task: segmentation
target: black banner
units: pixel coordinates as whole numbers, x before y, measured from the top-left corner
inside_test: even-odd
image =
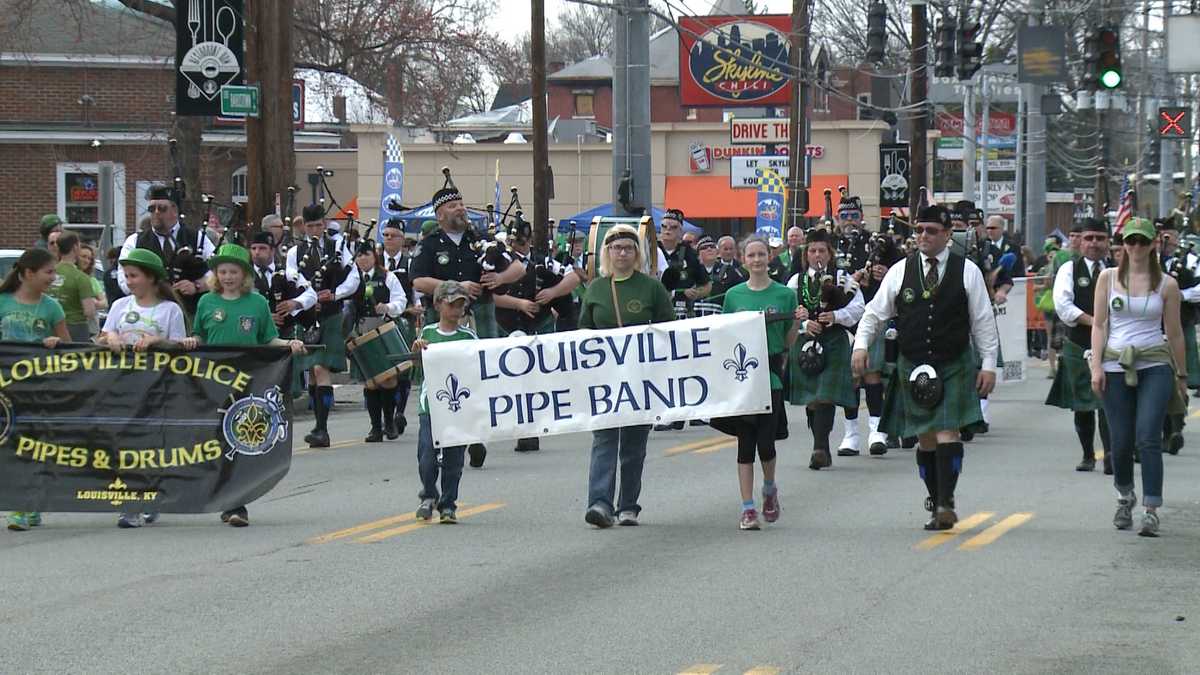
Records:
[[[195,115],[214,116],[220,114],[220,88],[226,85],[242,85],[245,64],[243,46],[243,0],[179,0],[176,5],[176,52],[175,57],[176,79],[176,114],[181,115]]]
[[[113,352],[93,346],[73,346],[47,350],[39,345],[0,343],[0,510],[214,513],[249,503],[267,493],[290,469],[292,443],[290,387],[292,360],[288,350],[264,347],[235,348],[203,347],[194,351]]]
[[[906,142],[895,144],[883,144],[879,145],[880,159],[880,207],[909,207],[909,197],[910,161],[909,146]]]

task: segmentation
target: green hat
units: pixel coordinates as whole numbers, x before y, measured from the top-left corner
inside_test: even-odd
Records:
[[[158,255],[149,249],[140,248],[136,248],[130,251],[125,256],[120,258],[118,262],[123,265],[130,264],[154,273],[159,278],[165,278],[166,274],[165,268],[161,259]]]
[[[230,243],[227,243],[222,245],[208,261],[209,266],[214,272],[221,263],[232,263],[240,265],[249,274],[253,272],[250,254],[248,250],[239,245]]]
[[[1156,233],[1155,227],[1147,218],[1135,217],[1130,219],[1124,224],[1121,235],[1123,240],[1132,235],[1139,235],[1144,237],[1151,242],[1155,239]]]
[[[51,227],[63,224],[64,221],[56,214],[47,214],[42,216],[39,224],[43,227]]]
[[[438,224],[436,220],[427,220],[422,222],[421,227],[421,235],[426,236],[430,234],[438,228]]]

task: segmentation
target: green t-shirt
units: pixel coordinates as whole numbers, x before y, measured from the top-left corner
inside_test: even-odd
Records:
[[[263,345],[278,337],[278,332],[269,309],[268,300],[257,293],[252,292],[243,295],[235,300],[227,300],[218,293],[206,293],[199,298],[192,332],[206,345]]]
[[[82,305],[84,299],[93,298],[96,294],[90,277],[84,273],[74,264],[64,262],[58,264],[55,269],[56,277],[47,292],[57,300],[63,309],[68,324],[83,324],[87,322]]]
[[[640,272],[636,272],[627,279],[616,282],[616,293],[620,303],[620,313],[623,326],[642,325],[659,322],[671,321],[676,318],[673,305],[669,294],[661,282]],[[589,285],[582,302],[579,327],[602,329],[618,327],[613,305],[613,277],[605,276],[596,279]]]
[[[781,314],[793,315],[798,305],[796,293],[781,283],[772,281],[769,286],[761,290],[751,290],[747,282],[740,283],[726,292],[723,307],[723,313],[730,313],[742,311],[765,311],[772,309]],[[793,323],[786,321],[777,321],[766,324],[768,350],[769,354],[778,354],[786,351],[786,336]],[[778,374],[771,371],[771,389],[782,389],[782,382]]]
[[[31,305],[19,302],[13,293],[1,293],[0,298],[0,339],[7,341],[39,343],[45,338],[55,335],[54,328],[65,316],[64,311],[58,301],[45,293],[37,304]]]
[[[474,340],[478,339],[475,333],[468,328],[460,327],[452,333],[447,334],[442,332],[436,323],[423,327],[418,339],[423,339],[431,344],[464,340]],[[427,383],[421,371],[417,375],[420,380],[421,385],[420,389],[419,414],[429,414],[429,407],[427,393]],[[440,382],[437,386],[443,386]]]

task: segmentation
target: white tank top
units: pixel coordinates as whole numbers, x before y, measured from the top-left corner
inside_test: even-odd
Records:
[[[1152,347],[1165,341],[1162,325],[1162,319],[1164,304],[1162,293],[1163,284],[1154,292],[1147,296],[1130,296],[1126,291],[1119,291],[1116,287],[1117,280],[1115,274],[1107,298],[1109,314],[1108,348],[1118,352],[1129,346],[1140,348]],[[1116,360],[1107,360],[1103,362],[1104,372],[1120,372],[1124,370]],[[1139,370],[1150,367],[1168,365],[1164,363],[1140,360],[1135,363],[1135,368]]]

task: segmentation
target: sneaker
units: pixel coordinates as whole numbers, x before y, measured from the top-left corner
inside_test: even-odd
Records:
[[[42,525],[42,516],[40,512],[27,512],[26,515],[28,519],[29,523],[31,527],[37,527]]]
[[[22,512],[11,512],[7,518],[7,528],[12,531],[28,531],[32,526],[29,518],[29,514]]]
[[[145,522],[147,525],[155,523],[159,518],[160,514],[157,512],[152,512],[143,514]]]
[[[128,514],[122,513],[118,519],[117,526],[122,529],[132,529],[142,527],[146,522],[144,515],[140,513],[132,514]]]
[[[588,509],[585,514],[585,521],[590,524],[600,529],[607,529],[613,525],[613,519],[607,508],[600,504],[595,504]]]
[[[769,494],[763,493],[763,509],[762,511],[764,520],[768,523],[773,523],[777,521],[780,515],[782,508],[778,496],[778,488]]]
[[[1095,466],[1095,457],[1085,457],[1075,468],[1076,471],[1081,472],[1090,472],[1094,470]]]
[[[456,510],[452,509],[448,509],[440,512],[440,524],[457,524]]]
[[[631,510],[621,511],[618,517],[617,524],[621,526],[637,526],[639,513]]]
[[[415,513],[416,519],[428,522],[432,519],[432,515],[434,508],[434,500],[430,499],[423,499]]]
[[[1113,518],[1113,524],[1117,529],[1122,530],[1130,529],[1133,523],[1132,514],[1132,510],[1137,503],[1137,498],[1135,493],[1132,492],[1127,495],[1119,497],[1117,510]]]
[[[1145,537],[1157,537],[1159,528],[1159,519],[1156,512],[1146,510],[1141,517],[1140,529],[1137,535]]]
[[[745,509],[742,513],[739,525],[740,530],[760,530],[761,526],[758,517],[757,511],[754,509]]]

